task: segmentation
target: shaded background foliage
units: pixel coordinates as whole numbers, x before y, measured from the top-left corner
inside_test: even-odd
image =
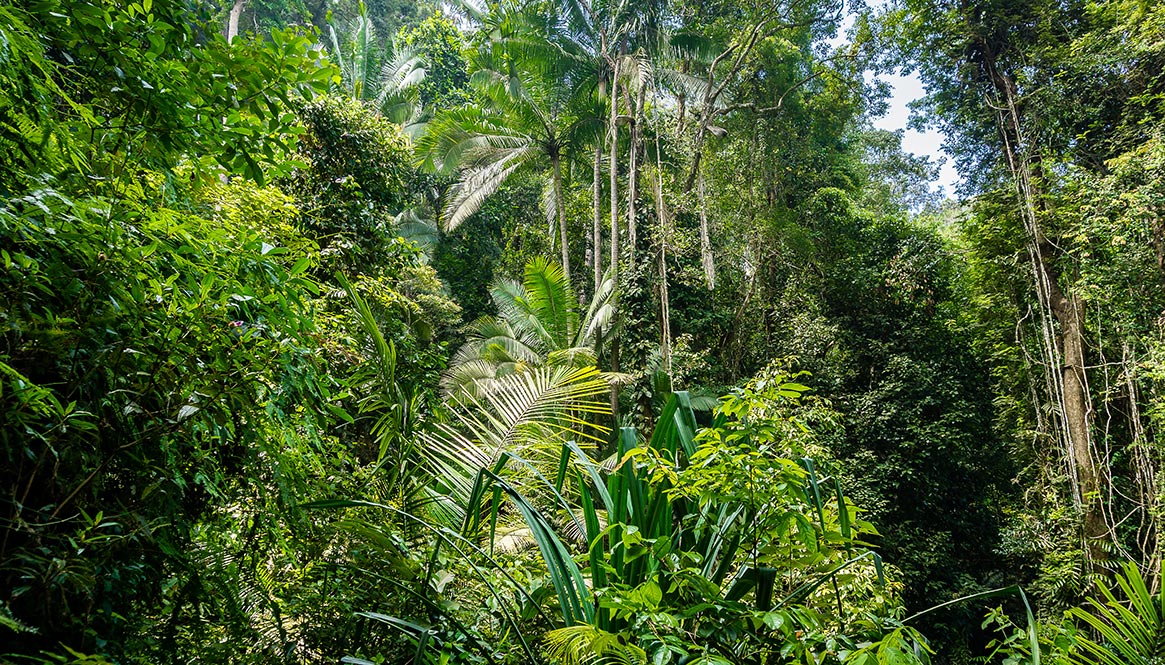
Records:
[[[1156,579],[1164,269],[1161,10],[1135,1],[949,5],[910,0],[859,18],[847,44],[827,48],[842,9],[836,2],[499,3],[445,15],[426,3],[253,0],[241,3],[44,1],[0,4],[0,436],[6,474],[0,486],[0,623],[9,656],[65,662],[275,662],[528,662],[607,653],[677,662],[713,645],[726,662],[756,662],[764,652],[867,663],[878,657],[914,662],[915,624],[931,637],[937,663],[982,659],[991,628],[974,604],[900,625],[902,616],[974,592],[1025,582],[1046,620],[1073,604],[1122,557]],[[1076,501],[1042,354],[1062,321],[1040,330],[1029,261],[1033,223],[1055,242],[1047,265],[1082,309],[1092,436],[1108,533],[1101,549],[1081,537],[1087,506]],[[928,85],[927,111],[948,130],[972,200],[940,203],[928,188],[936,165],[902,151],[900,134],[870,128],[885,91],[865,80],[866,69],[913,63]],[[728,566],[752,585],[736,596],[698,561],[709,509],[752,505],[736,484],[756,462],[788,481],[766,497],[791,511],[736,529],[754,539],[753,563]],[[569,330],[581,348],[553,348],[474,397],[446,390],[466,339],[506,320],[516,336]],[[863,509],[860,529],[889,565],[837,578],[824,569],[857,548],[845,496]],[[676,500],[674,533],[612,503],[596,513],[608,489]],[[676,485],[652,455],[721,436]],[[571,327],[609,282],[611,308],[585,336]],[[779,602],[764,597],[820,574],[843,584]],[[620,546],[648,561],[598,583]],[[792,409],[787,380],[806,369],[814,398]],[[591,577],[573,611],[563,581],[572,566]],[[458,192],[492,191],[453,229]],[[836,501],[809,498],[825,474],[839,479]],[[222,37],[230,10],[241,9],[241,37]],[[1013,637],[999,657],[1030,658]],[[997,100],[1013,88],[1021,101],[1004,114]],[[586,452],[563,447],[567,435],[585,435]],[[568,258],[574,283],[544,257]],[[328,62],[365,63],[361,78]],[[659,435],[646,446],[620,425]]]

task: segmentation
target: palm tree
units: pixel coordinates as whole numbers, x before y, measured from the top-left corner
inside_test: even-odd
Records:
[[[538,257],[526,264],[524,281],[496,280],[490,292],[498,311],[498,317],[485,317],[472,324],[468,339],[451,361],[442,383],[447,392],[454,395],[466,392],[476,395],[493,393],[504,377],[541,367],[560,367],[583,368],[596,364],[596,347],[613,317],[614,283],[609,277],[595,295],[585,313],[581,313],[577,298],[561,266]]]
[[[488,391],[462,392],[451,422],[427,417],[423,388],[402,381],[397,372],[397,355],[393,343],[385,339],[368,304],[343,275],[336,276],[350,298],[359,334],[365,339],[366,364],[353,383],[364,396],[359,400],[359,413],[374,418],[372,432],[379,444],[378,466],[383,470],[381,495],[406,512],[436,524],[457,528],[463,521],[476,474],[493,467],[502,455],[518,455],[569,439],[597,441],[607,430],[587,420],[587,416],[607,413],[606,406],[593,398],[609,391],[609,377],[583,361],[587,354],[559,354],[581,362],[553,362],[495,376]],[[545,316],[546,307],[561,307],[564,292],[552,287],[541,290],[555,300],[530,308],[554,328],[554,317]],[[548,280],[561,284],[562,272],[548,263]],[[600,321],[601,316],[588,316],[587,320]],[[570,295],[568,302],[578,308]]]
[[[641,50],[640,41],[652,41],[658,34],[662,6],[659,2],[637,3],[564,0],[546,5],[499,3],[482,10],[464,1],[462,7],[488,37],[487,47],[476,55],[473,82],[489,107],[485,110],[465,109],[449,113],[430,133],[423,148],[427,166],[450,172],[459,169],[461,176],[446,206],[446,228],[454,228],[472,214],[507,178],[527,164],[535,164],[547,172],[554,210],[548,215],[557,218],[564,273],[571,275],[562,178],[567,164],[576,157],[593,156],[593,213],[592,244],[596,291],[601,287],[601,150],[608,146],[611,202],[611,259],[616,275],[619,241],[617,166],[620,72],[640,72],[628,58],[628,48]],[[643,85],[633,91],[642,106]]]
[[[519,170],[535,169],[546,174],[552,202],[547,217],[557,221],[563,271],[569,280],[571,273],[563,178],[563,170],[575,148],[577,124],[568,107],[568,92],[556,81],[545,81],[540,75],[556,67],[554,57],[543,37],[522,27],[526,22],[522,14],[506,14],[513,9],[494,7],[495,15],[481,17],[485,25],[502,24],[517,27],[487,44],[472,60],[471,88],[478,93],[481,104],[448,111],[435,119],[417,146],[427,168],[445,174],[459,173],[443,209],[443,223],[447,231],[455,228],[478,210],[483,202]],[[525,38],[515,39],[513,31],[519,31]]]
[[[418,86],[426,76],[426,62],[417,50],[401,47],[390,41],[382,50],[372,21],[363,2],[359,2],[357,14],[347,34],[343,38],[338,34],[334,25],[328,25],[329,49],[341,72],[341,80],[336,92],[371,105],[379,114],[400,125],[406,133],[414,138],[422,132],[428,114],[420,100]]]
[[[600,290],[603,279],[602,210],[602,165],[605,155],[609,151],[608,170],[609,175],[611,264],[613,279],[617,280],[618,233],[618,172],[617,159],[618,73],[616,55],[621,28],[620,18],[627,10],[626,5],[595,5],[587,0],[564,0],[544,6],[552,14],[544,17],[545,41],[559,56],[549,59],[557,65],[554,78],[571,91],[571,104],[580,119],[580,143],[589,143],[593,150],[592,177],[592,202],[593,220],[591,234],[592,262],[595,293]]]

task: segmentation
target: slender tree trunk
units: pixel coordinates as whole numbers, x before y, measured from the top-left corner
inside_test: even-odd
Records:
[[[559,228],[563,269],[567,284],[571,283],[571,272],[570,268],[568,234],[561,171],[561,159],[558,155],[553,158],[553,187]]]
[[[742,359],[742,350],[741,333],[744,323],[744,318],[756,290],[757,282],[757,270],[755,266],[751,271],[747,271],[748,281],[748,286],[739,305],[734,312],[733,325],[729,330],[723,345],[731,354],[731,367],[734,374],[739,372]]]
[[[245,7],[246,0],[235,0],[229,13],[225,36],[228,44],[232,42],[234,38],[238,35],[238,28],[241,15]]]
[[[708,69],[707,86],[700,105],[701,109],[695,138],[693,144],[693,160],[685,185],[685,191],[691,192],[702,160],[702,152],[712,118],[717,115],[716,101],[739,72],[746,58],[751,52],[761,34],[762,29],[768,24],[772,16],[755,24],[743,42],[734,43],[714,59]],[[733,62],[719,84],[715,83],[716,70],[719,64],[731,57]]]
[[[609,149],[610,240],[610,268],[616,293],[614,297],[618,308],[619,266],[619,248],[617,166],[617,156],[618,134],[617,126],[618,116],[618,88],[619,60],[616,58],[611,80],[609,100],[611,105],[608,131]],[[612,431],[617,433],[619,420],[619,387],[612,385],[610,399],[613,424]],[[617,335],[612,337],[610,349],[610,360],[611,370],[617,372],[619,368],[620,339]]]
[[[641,83],[634,99],[630,99],[630,134],[628,188],[628,222],[627,222],[629,250],[633,266],[635,262],[635,254],[637,250],[637,210],[638,176],[639,168],[638,159],[641,141],[642,125],[641,121],[645,99],[646,86]]]
[[[694,186],[697,176],[701,173],[702,165],[702,153],[704,144],[706,139],[707,125],[710,120],[710,113],[706,111],[702,115],[697,128],[696,135],[693,142],[693,160],[685,186],[685,190],[690,192]]]
[[[617,173],[617,154],[618,132],[617,128],[618,112],[618,85],[619,63],[616,59],[609,98],[611,104],[608,130],[609,150],[609,165],[610,227],[610,267],[617,286],[619,267],[618,200]]]
[[[601,167],[603,152],[603,146],[600,142],[596,144],[594,157],[592,193],[593,197],[593,218],[592,237],[593,259],[594,293],[598,293],[601,286],[602,276],[602,242]]]
[[[1090,431],[1092,404],[1087,383],[1083,312],[1083,304],[1077,294],[1064,292],[1060,285],[1061,274],[1055,263],[1060,251],[1043,233],[1038,212],[1045,207],[1046,201],[1036,181],[1032,162],[1035,149],[1025,139],[1013,81],[997,69],[991,50],[986,49],[985,67],[1001,103],[991,105],[996,109],[1007,162],[1015,184],[1021,212],[1029,238],[1029,254],[1041,307],[1050,312],[1058,325],[1058,334],[1048,326],[1044,327],[1046,361],[1050,367],[1059,367],[1057,400],[1061,406],[1067,458],[1076,484],[1074,492],[1082,510],[1084,547],[1090,562],[1107,559],[1105,544],[1111,536],[1104,514],[1101,498],[1101,476],[1093,455]]]
[[[637,213],[636,197],[638,184],[637,179],[638,172],[637,155],[637,129],[633,120],[629,133],[630,142],[629,149],[629,166],[627,179],[628,183],[627,192],[628,197],[626,226],[628,234],[628,249],[631,259],[630,265],[634,266],[637,241],[636,217]]]
[[[697,173],[697,191],[699,211],[700,233],[701,261],[705,276],[706,285],[709,290],[714,290],[716,283],[715,265],[711,247],[705,190],[705,179],[702,167]]]
[[[1052,308],[1059,324],[1063,354],[1062,381],[1064,394],[1063,400],[1072,456],[1078,473],[1084,511],[1084,535],[1090,559],[1095,561],[1107,558],[1103,544],[1109,537],[1109,530],[1104,516],[1099,473],[1092,452],[1090,426],[1092,406],[1085,373],[1085,347],[1083,323],[1083,305],[1078,295],[1061,293],[1054,280],[1055,275],[1049,271],[1049,277],[1052,281]]]
[[[656,179],[654,190],[657,210],[657,222],[659,230],[659,255],[658,266],[660,285],[661,352],[664,369],[667,378],[669,391],[674,389],[672,382],[672,340],[670,328],[670,299],[668,285],[667,256],[667,248],[670,235],[670,222],[664,200],[662,180],[662,165],[659,156],[658,139],[656,145],[657,152]]]

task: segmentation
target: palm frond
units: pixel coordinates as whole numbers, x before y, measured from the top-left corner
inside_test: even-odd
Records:
[[[520,168],[527,162],[538,157],[537,151],[528,147],[519,147],[505,152],[489,163],[466,171],[461,179],[453,188],[452,195],[444,210],[444,226],[446,231],[452,231],[477,211],[485,200],[499,188],[513,172]]]
[[[382,66],[378,80],[379,94],[378,100],[383,100],[386,96],[400,93],[418,86],[424,79],[427,73],[425,59],[416,48],[394,46],[391,56]]]
[[[600,338],[604,330],[608,328],[613,320],[616,312],[616,283],[612,271],[608,269],[598,289],[592,298],[578,331],[574,344],[576,346],[594,346]]]
[[[566,0],[556,4],[565,13],[567,30],[565,32],[576,40],[586,40],[592,43],[596,34],[596,27],[585,0]]]
[[[655,78],[661,83],[662,87],[674,93],[681,93],[687,98],[696,100],[703,99],[708,90],[708,78],[682,72],[668,67],[656,67],[655,72]]]
[[[540,205],[544,220],[547,226],[547,237],[555,239],[554,244],[558,243],[558,238],[556,234],[557,226],[557,202],[552,175],[547,173],[542,180],[542,185],[539,199]]]
[[[541,257],[536,257],[527,264],[524,277],[524,288],[531,309],[547,331],[553,344],[553,348],[562,349],[572,346],[578,326],[578,301],[561,265]]]
[[[458,394],[458,408],[454,410],[454,422],[439,424],[419,436],[418,454],[423,460],[427,494],[444,513],[444,523],[461,523],[474,495],[475,478],[484,471],[495,468],[499,460],[529,452],[536,458],[559,448],[565,439],[601,441],[608,430],[589,421],[594,415],[609,413],[609,406],[605,398],[609,389],[601,374],[592,367],[577,369],[560,367],[535,369],[491,378],[485,391],[477,381],[468,382],[471,387]],[[488,372],[492,368],[469,364],[466,371],[476,368]]]
[[[1090,597],[1086,606],[1069,610],[1068,614],[1093,629],[1100,639],[1079,638],[1083,651],[1077,662],[1087,665],[1146,665],[1165,660],[1165,593],[1152,594],[1136,563],[1129,562],[1122,565],[1122,572],[1116,576],[1116,588],[1100,587],[1100,598]]]
[[[448,4],[458,13],[476,23],[481,23],[484,19],[488,10],[488,6],[484,3],[473,0],[455,0]]]
[[[426,262],[431,258],[431,254],[439,242],[439,231],[434,221],[428,218],[421,207],[410,207],[400,212],[393,220],[395,230],[398,236],[416,244],[422,251]]]
[[[530,143],[530,139],[517,133],[479,106],[472,105],[454,109],[446,110],[432,119],[426,133],[417,140],[417,152],[421,159],[423,169],[447,175],[458,169],[482,163],[483,156],[491,148],[519,147]]]
[[[574,366],[572,367],[593,366],[597,361],[597,357],[593,348],[584,346],[553,350],[547,357],[547,363],[551,365]]]
[[[531,348],[536,348],[543,353],[547,353],[555,348],[555,340],[548,325],[539,318],[539,313],[532,303],[524,285],[513,280],[497,280],[491,288],[491,297],[502,319],[525,340],[538,340],[536,344],[530,343]]]
[[[668,40],[668,55],[675,58],[688,60],[707,65],[711,64],[714,60],[723,50],[723,45],[718,43],[712,38],[700,33],[687,31],[673,33]]]
[[[456,412],[457,428],[445,425],[439,446],[443,451],[460,442],[470,443],[490,460],[496,459],[503,452],[517,453],[531,446],[555,445],[566,439],[586,439],[599,442],[607,429],[588,421],[587,415],[609,413],[609,405],[605,398],[609,391],[609,385],[595,368],[542,367],[497,378],[497,385],[483,396],[461,395],[463,408]]]
[[[341,73],[343,91],[352,98],[358,100],[375,98],[377,83],[372,74],[373,63],[376,59],[377,39],[374,25],[369,16],[365,5],[361,2],[346,39],[342,41],[333,24],[327,26],[331,55],[336,61]]]
[[[625,56],[619,70],[628,78],[634,89],[650,88],[654,79],[654,67],[650,54],[641,49]]]
[[[591,624],[580,624],[549,631],[545,637],[547,653],[551,660],[564,665],[637,665],[647,662],[646,652],[638,646],[623,643],[619,635],[605,631]]]
[[[497,551],[504,553],[513,554],[536,547],[537,543],[530,528],[523,521],[504,524],[499,524],[496,529],[493,540],[493,548]]]
[[[441,381],[442,389],[449,395],[460,396],[464,394],[477,398],[494,389],[498,377],[515,372],[517,368],[510,364],[492,362],[480,359],[472,359],[451,363],[450,368],[443,373]]]
[[[506,319],[496,319],[489,317],[484,317],[471,324],[467,341],[455,355],[451,363],[456,364],[478,359],[493,362],[522,362],[535,366],[542,365],[545,349],[539,344],[540,340],[533,336],[516,331]]]
[[[351,60],[351,80],[352,90],[356,99],[364,99],[369,93],[373,92],[369,87],[375,85],[371,73],[376,43],[375,29],[369,16],[365,5],[361,1],[358,14],[354,21],[353,33],[355,46]]]
[[[335,276],[347,294],[357,314],[357,321],[360,325],[363,332],[372,343],[372,360],[377,370],[379,382],[378,388],[383,391],[392,391],[397,383],[395,377],[397,361],[396,351],[393,345],[385,339],[373,314],[367,303],[341,272]]]

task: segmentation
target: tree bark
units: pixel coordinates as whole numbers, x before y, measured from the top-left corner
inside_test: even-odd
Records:
[[[601,286],[602,276],[602,241],[601,168],[603,153],[603,146],[601,142],[596,144],[594,157],[592,193],[593,197],[593,218],[592,237],[593,261],[594,293],[598,293]]]
[[[663,193],[661,160],[659,158],[658,140],[656,144],[657,156],[657,176],[654,189],[657,208],[657,222],[659,230],[659,256],[658,267],[660,283],[661,354],[669,390],[673,390],[672,379],[672,340],[670,328],[670,299],[668,285],[668,274],[666,260],[666,253],[670,229],[668,215],[665,205]]]
[[[636,208],[637,178],[638,169],[637,158],[637,129],[633,119],[629,132],[629,160],[627,196],[628,196],[626,229],[628,234],[628,248],[631,258],[631,265],[634,266],[637,240],[636,218],[637,212]]]
[[[641,118],[645,101],[646,86],[640,83],[639,88],[634,98],[630,99],[630,137],[628,183],[628,243],[632,264],[635,265],[635,256],[637,249],[637,210],[638,176],[639,169],[638,160],[641,138]]]
[[[1109,539],[1109,530],[1104,516],[1099,473],[1093,456],[1090,432],[1092,405],[1085,372],[1086,364],[1083,313],[1083,305],[1078,295],[1063,293],[1057,283],[1059,275],[1050,265],[1045,250],[1041,247],[1038,271],[1047,276],[1051,307],[1060,329],[1060,346],[1062,350],[1061,382],[1063,387],[1063,405],[1071,456],[1077,473],[1083,511],[1085,546],[1091,561],[1103,560],[1108,557],[1102,543]]]
[[[1028,251],[1041,307],[1052,314],[1059,330],[1044,326],[1046,363],[1051,367],[1059,367],[1056,398],[1061,407],[1066,454],[1074,482],[1074,494],[1083,515],[1083,536],[1085,553],[1090,563],[1107,559],[1105,542],[1111,540],[1111,534],[1105,518],[1101,495],[1101,474],[1094,460],[1090,435],[1092,404],[1087,382],[1083,311],[1083,305],[1078,294],[1064,291],[1060,286],[1061,274],[1056,264],[1061,252],[1045,235],[1039,221],[1039,213],[1047,210],[1047,202],[1035,178],[1033,159],[1038,160],[1035,148],[1025,141],[1014,81],[997,68],[993,52],[987,43],[981,43],[985,55],[984,68],[1001,103],[991,105],[996,111],[1000,134],[1028,236]]]
[[[610,237],[610,267],[617,286],[619,267],[618,203],[617,172],[618,174],[617,159],[618,83],[619,63],[616,59],[611,85],[609,98],[611,106],[608,130],[609,152]]]
[[[611,78],[609,100],[611,105],[608,131],[609,149],[610,240],[610,268],[616,292],[614,296],[617,307],[619,278],[619,248],[617,167],[618,119],[618,89],[619,59],[616,57]],[[619,420],[619,387],[612,384],[610,398],[613,425],[612,431],[617,433]],[[619,368],[620,339],[617,335],[612,337],[610,349],[610,360],[611,370],[617,372]]]
[[[711,249],[709,227],[706,205],[704,169],[700,169],[697,175],[697,190],[700,226],[701,261],[705,276],[706,285],[709,290],[715,290],[716,279],[714,259]]]
[[[564,273],[567,283],[571,284],[571,275],[569,255],[568,233],[561,172],[561,158],[556,155],[553,159],[553,187],[560,234],[562,262]]]
[[[241,15],[245,7],[246,0],[235,0],[229,13],[225,37],[229,45],[238,34],[238,28]]]

